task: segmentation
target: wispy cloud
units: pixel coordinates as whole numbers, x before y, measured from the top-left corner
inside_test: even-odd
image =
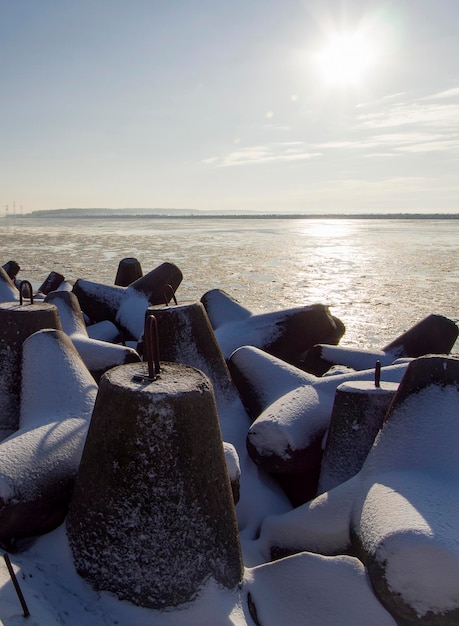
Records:
[[[243,147],[240,143],[233,145],[234,150],[204,159],[204,164],[216,167],[227,167],[300,161],[323,157],[325,164],[329,157],[340,159],[342,163],[349,163],[351,159],[386,159],[424,153],[452,153],[458,158],[459,142],[459,87],[415,98],[404,92],[394,93],[377,102],[362,103],[354,108],[354,123],[350,122],[347,126],[337,124],[329,128],[298,126],[295,133],[294,126],[276,126],[269,121],[263,129],[288,130],[291,141],[268,141]],[[293,140],[306,137],[311,141]]]
[[[445,136],[440,133],[431,133],[411,132],[406,133],[390,133],[375,135],[372,137],[372,141],[381,144],[392,144],[392,145],[412,143],[425,143],[431,141],[436,141],[441,139]]]
[[[372,145],[377,144],[399,152],[417,153],[424,152],[433,152],[448,151],[459,148],[459,133],[432,133],[409,132],[405,133],[390,133],[373,136],[372,141]]]
[[[354,130],[366,136],[362,142],[372,149],[376,144],[383,148],[384,155],[400,153],[411,153],[451,151],[459,149],[459,87],[431,94],[418,99],[409,100],[406,93],[395,94],[400,97],[398,102],[394,101],[384,107],[375,109],[371,112],[361,111],[357,118],[357,123]],[[373,150],[371,156],[380,155],[381,151]],[[375,134],[367,135],[368,131],[381,131]]]
[[[293,128],[289,125],[284,125],[278,124],[268,123],[264,125],[261,128],[275,131],[289,131]]]
[[[202,161],[206,164],[221,167],[261,164],[265,163],[284,162],[303,160],[314,158],[321,156],[321,152],[313,152],[305,150],[303,142],[287,142],[271,144],[264,146],[252,146],[233,151],[226,155],[208,158]]]
[[[459,147],[459,134],[453,135],[449,134],[435,133],[403,132],[405,133],[389,133],[372,135],[357,141],[331,141],[317,144],[317,147],[324,151],[331,150],[348,150],[366,151],[371,148],[372,152],[365,155],[370,157],[383,156],[394,156],[394,151],[417,152],[421,152],[447,150],[454,148]],[[375,148],[381,148],[391,151],[374,151]]]
[[[393,158],[401,155],[396,153],[387,151],[388,152],[378,152],[368,153],[364,156],[369,159],[376,158]]]
[[[459,104],[424,104],[419,102],[396,105],[388,109],[360,116],[359,123],[362,128],[389,128],[420,125],[425,127],[436,128],[457,128],[459,125]]]
[[[432,152],[447,151],[453,149],[459,149],[459,135],[457,138],[448,140],[423,143],[411,144],[413,145],[400,146],[397,150],[402,151],[415,153],[424,152]]]
[[[426,96],[425,99],[442,99],[455,98],[459,98],[459,87],[455,87],[448,90],[447,90]]]

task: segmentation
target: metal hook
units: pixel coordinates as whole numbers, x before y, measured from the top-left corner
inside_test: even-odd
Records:
[[[177,301],[173,287],[169,284],[165,284],[163,289],[163,293],[166,306],[168,305],[171,298],[174,302],[176,306],[177,305]],[[167,290],[170,290],[170,296],[168,299],[167,294]]]
[[[375,377],[374,381],[375,387],[379,388],[380,387],[381,367],[381,362],[378,360],[377,359],[375,366]]]
[[[152,314],[148,314],[145,319],[144,336],[144,348],[148,363],[148,376],[134,376],[134,381],[145,382],[151,382],[157,379],[160,373],[159,345],[157,323],[156,317]]]
[[[19,291],[20,299],[20,305],[24,304],[23,303],[23,289],[26,285],[28,288],[28,294],[30,298],[30,304],[33,304],[34,300],[33,299],[33,291],[32,286],[30,282],[26,280],[24,280],[20,282],[18,287]]]
[[[14,571],[8,554],[4,552],[3,557],[5,562],[19,600],[22,608],[24,617],[29,617],[30,613],[23,594]]]
[[[146,317],[145,326],[145,335],[146,349],[149,372],[149,377],[154,379],[158,376],[160,371],[159,348],[157,321],[155,316],[151,314]]]

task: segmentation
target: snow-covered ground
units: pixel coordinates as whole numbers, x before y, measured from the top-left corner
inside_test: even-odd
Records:
[[[235,446],[239,456],[241,475],[241,498],[236,508],[244,566],[244,577],[235,589],[220,588],[210,577],[190,602],[162,611],[138,607],[105,591],[96,591],[76,572],[65,523],[40,537],[20,551],[9,555],[30,614],[26,618],[5,562],[0,561],[0,624],[59,625],[182,626],[276,626],[295,623],[322,626],[383,626],[397,623],[371,588],[382,580],[386,588],[377,590],[384,601],[397,594],[412,610],[412,623],[422,623],[423,617],[442,613],[459,610],[459,535],[456,528],[458,513],[456,454],[459,444],[458,400],[458,359],[442,357],[414,359],[397,370],[402,380],[388,419],[359,474],[309,502],[294,509],[277,484],[257,469],[248,456],[245,440],[250,423],[237,396],[228,398],[223,391],[215,390],[223,439]],[[69,419],[68,410],[62,414],[62,408],[71,406],[70,413],[88,423],[96,390],[72,350],[51,348],[54,341],[45,331],[32,336],[25,350],[24,375],[28,384],[22,399],[20,429],[33,440],[38,430],[59,419]],[[266,356],[267,377],[259,370],[260,391],[268,405],[295,389],[307,399],[316,384],[313,377]],[[313,394],[317,402],[304,404],[319,411],[321,427],[325,427],[323,404],[330,415],[334,388],[332,374],[327,381],[321,380]],[[14,500],[16,487],[4,477],[16,474],[9,462],[0,472],[0,501]],[[281,417],[287,430],[297,418],[298,402],[283,406]],[[283,548],[296,553],[275,561],[270,560],[273,548]],[[27,466],[27,445],[18,462]],[[336,384],[348,378],[346,374],[337,374]],[[6,448],[7,438],[0,445],[0,455]],[[271,448],[279,447],[276,434]],[[277,365],[279,376],[271,375]],[[279,433],[280,422],[272,432]],[[355,549],[359,557],[349,555]]]

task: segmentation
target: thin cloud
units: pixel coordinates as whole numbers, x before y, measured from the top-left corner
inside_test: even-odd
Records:
[[[407,94],[407,92],[399,92],[391,94],[384,96],[383,100],[388,100],[392,99],[399,98],[402,96],[405,97]]]
[[[389,109],[370,114],[360,116],[359,119],[361,128],[367,129],[372,128],[388,128],[419,125],[432,128],[456,128],[459,124],[459,104],[445,104],[447,105],[435,104],[430,105],[419,103],[397,105]]]
[[[423,143],[431,141],[435,141],[443,139],[445,135],[438,133],[417,133],[410,132],[406,133],[387,133],[373,136],[372,140],[377,143],[382,144],[390,144],[394,145],[399,144]]]
[[[459,98],[459,87],[455,87],[438,93],[432,94],[430,96],[426,96],[425,99],[442,99],[455,98]]]
[[[261,164],[280,162],[288,162],[311,159],[322,155],[318,152],[309,152],[301,148],[302,142],[286,142],[286,143],[267,145],[269,146],[253,146],[231,152],[225,156],[206,158],[203,163],[220,167]]]
[[[358,141],[352,140],[330,141],[317,144],[317,147],[321,149],[333,150],[334,149],[366,149],[373,146],[378,145],[378,142],[370,139],[364,139]]]
[[[431,152],[448,151],[452,149],[459,149],[459,138],[440,141],[438,141],[401,146],[398,149],[399,151],[415,153],[426,152]]]
[[[375,153],[370,153],[365,155],[365,158],[370,158],[368,159],[375,158],[389,158],[400,157],[400,154],[399,154],[392,152],[373,152]]]
[[[287,131],[291,130],[291,126],[278,124],[267,123],[262,126],[263,129],[267,129],[277,131]]]

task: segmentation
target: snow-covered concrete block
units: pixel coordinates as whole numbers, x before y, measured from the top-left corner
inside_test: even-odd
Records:
[[[119,263],[114,283],[116,285],[126,287],[133,283],[136,280],[142,277],[143,273],[141,265],[137,258],[130,257],[122,259]]]
[[[318,304],[259,314],[254,314],[240,305],[226,293],[216,289],[205,293],[201,299],[205,307],[223,353],[226,359],[239,347],[250,344],[292,364],[298,365],[302,354],[313,345],[320,342],[337,343],[345,331],[343,324],[330,314],[328,307]]]
[[[459,532],[457,528],[459,471],[457,452],[459,444],[459,358],[426,355],[410,362],[383,425],[359,473],[352,478],[291,512],[266,518],[259,537],[265,555],[280,556],[288,552],[312,551],[324,554],[354,553],[366,566],[374,591],[399,624],[419,624],[427,626],[453,626],[459,622]]]
[[[351,528],[354,550],[366,565],[373,587],[381,601],[401,623],[448,625],[459,623],[459,530],[457,524],[459,516],[459,465],[457,459],[459,444],[459,358],[425,357],[412,362],[387,415],[385,424],[360,472],[360,486],[352,507]]]
[[[19,430],[0,443],[0,544],[8,550],[19,549],[24,539],[33,538],[40,534],[48,532],[63,522],[68,506],[80,460],[97,391],[97,386],[69,339],[61,330],[43,330],[35,333],[24,341],[22,360],[22,386]]]
[[[403,333],[381,349],[360,349],[343,345],[337,346],[320,343],[307,350],[302,358],[303,362],[301,367],[308,371],[317,375],[322,375],[334,365],[343,365],[358,370],[362,370],[374,367],[374,363],[379,360],[382,365],[389,365],[399,358],[415,358],[429,354],[449,354],[458,336],[459,330],[455,322],[443,316],[431,314]]]
[[[140,356],[133,348],[89,337],[78,299],[74,293],[65,291],[53,291],[46,296],[45,301],[54,304],[58,310],[63,330],[67,333],[84,362],[96,381],[99,381],[102,374],[113,367],[127,363],[140,362]],[[107,320],[105,324],[111,324]]]
[[[67,521],[67,530],[77,569],[95,588],[108,590],[140,606],[163,609],[193,600],[203,584],[211,578],[227,589],[235,588],[242,579],[243,569],[234,506],[211,384],[202,372],[182,364],[162,363],[159,377],[149,381],[147,363],[138,363],[113,368],[102,377]]]
[[[183,278],[182,273],[178,267],[171,263],[165,262],[126,287],[115,285],[107,285],[78,278],[73,287],[73,291],[78,298],[82,310],[91,320],[98,321],[109,320],[122,327],[127,334],[136,340],[141,337],[144,327],[144,320],[145,312],[148,306],[167,302],[177,289]]]
[[[359,472],[365,460],[378,432],[382,426],[387,411],[398,388],[398,384],[384,381],[377,384],[373,381],[348,381],[339,385],[336,390],[330,424],[328,431],[321,465],[318,489],[319,493],[329,490],[352,477]]]
[[[329,425],[332,412],[336,389],[343,382],[355,380],[375,380],[375,369],[318,378],[254,347],[244,346],[235,351],[229,359],[229,367],[236,385],[250,414],[255,418],[248,432],[247,442],[253,459],[268,472],[277,473],[291,473],[309,469],[309,460],[313,450],[321,446],[323,437]],[[381,369],[381,380],[391,382],[399,382],[406,370],[407,364],[399,364]]]
[[[4,268],[0,266],[0,302],[11,302],[15,301],[19,299],[19,293],[17,287]]]
[[[275,562],[263,564],[246,570],[243,590],[247,593],[249,613],[257,626],[273,626],[302,624],[310,626],[322,626],[327,623],[342,626],[396,626],[396,622],[378,601],[371,588],[363,565],[358,559],[348,556],[329,557],[308,553],[301,553]]]
[[[279,512],[289,510],[291,506],[279,485],[250,459],[246,445],[246,438],[250,420],[234,385],[226,363],[205,310],[201,302],[192,302],[187,304],[149,307],[148,314],[153,314],[157,322],[159,349],[161,360],[180,363],[194,367],[203,372],[211,382],[215,396],[223,440],[234,446],[239,458],[241,475],[240,482],[240,496],[237,507],[239,530],[248,536],[257,536],[261,522],[269,511],[275,510]]]
[[[21,380],[21,366],[23,342],[28,337],[37,331],[44,328],[51,328],[62,329],[57,309],[54,305],[41,302],[35,303],[14,301],[0,303],[0,434],[8,435],[17,430],[19,423]]]

